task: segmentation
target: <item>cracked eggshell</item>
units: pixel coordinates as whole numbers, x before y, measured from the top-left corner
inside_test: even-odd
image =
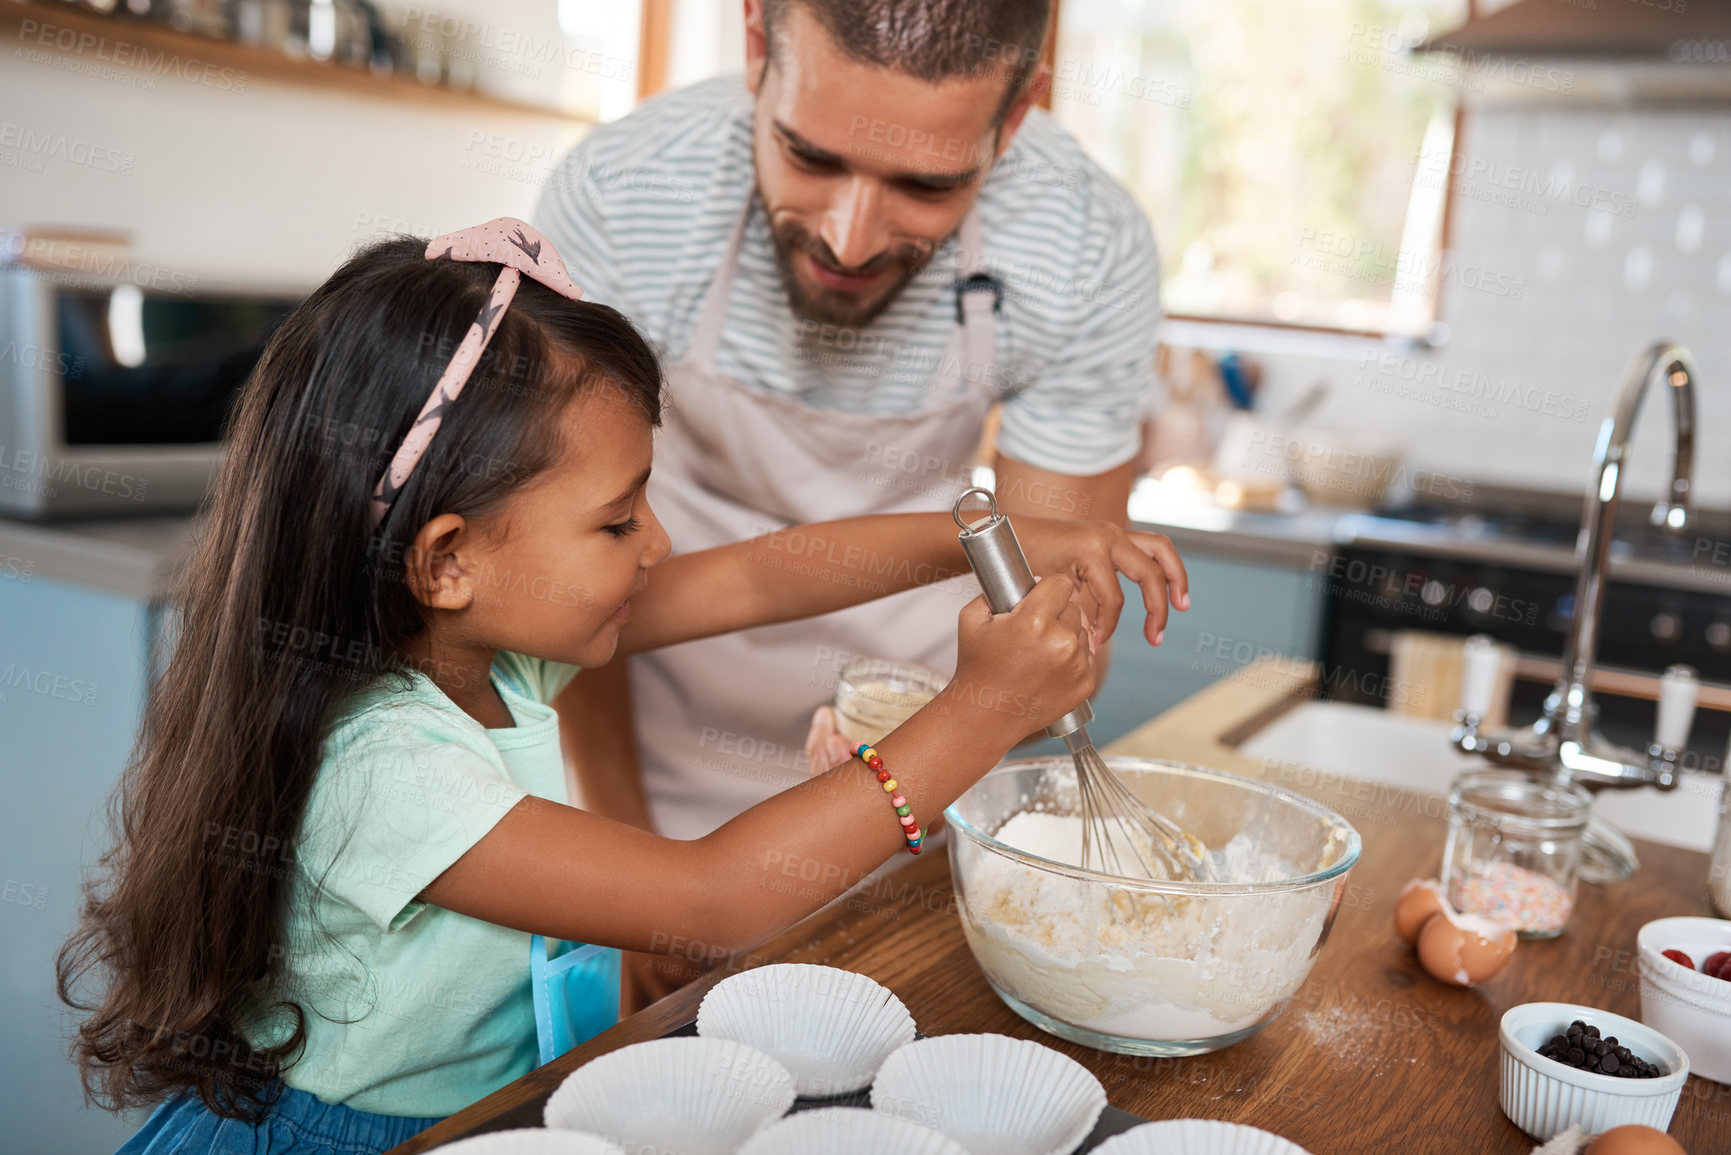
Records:
[[[1435,914],[1451,910],[1440,885],[1431,879],[1412,879],[1401,891],[1394,908],[1394,924],[1398,936],[1409,945],[1415,945],[1424,926]]]
[[[1488,979],[1502,969],[1512,955],[1517,942],[1514,930],[1475,915],[1455,913],[1445,907],[1440,913],[1441,917],[1432,917],[1424,925],[1417,944],[1420,963],[1431,976],[1444,983],[1466,987]]]

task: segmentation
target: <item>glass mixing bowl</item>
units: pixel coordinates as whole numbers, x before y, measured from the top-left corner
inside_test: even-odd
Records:
[[[1327,935],[1361,845],[1356,829],[1330,809],[1296,794],[1251,779],[1165,761],[1112,757],[1104,759],[1137,796],[1202,840],[1214,856],[1222,882],[1194,883],[1125,878],[1078,868],[1077,775],[1068,756],[1011,760],[992,770],[947,810],[953,879],[966,939],[990,985],[1014,1012],[1053,1035],[1102,1050],[1129,1054],[1185,1055],[1217,1050],[1252,1035],[1280,1012],[1304,981]],[[1009,835],[1020,847],[998,839],[1014,818]]]

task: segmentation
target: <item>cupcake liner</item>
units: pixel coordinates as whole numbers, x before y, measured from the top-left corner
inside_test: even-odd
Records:
[[[1251,1126],[1216,1120],[1178,1119],[1142,1124],[1109,1139],[1096,1148],[1097,1155],[1309,1155],[1304,1149],[1282,1137]]]
[[[973,1155],[1069,1155],[1092,1130],[1107,1101],[1100,1081],[1078,1062],[1040,1043],[992,1034],[940,1036],[916,1041],[897,1050],[885,1061],[871,1088],[872,1109],[942,1131]]]
[[[622,1143],[596,1135],[567,1130],[550,1130],[536,1127],[492,1132],[465,1138],[438,1148],[442,1155],[625,1155]]]
[[[776,1060],[749,1046],[729,1040],[683,1036],[643,1042],[598,1057],[569,1075],[547,1101],[544,1117],[547,1127],[586,1132],[666,1155],[727,1155],[763,1126],[787,1113],[796,1097],[792,1075]]]
[[[892,1151],[900,1155],[969,1155],[963,1147],[939,1132],[899,1118],[856,1107],[830,1107],[796,1113],[762,1130],[739,1149],[738,1155],[810,1155],[819,1151],[825,1155],[882,1155]]]
[[[891,991],[866,976],[837,968],[804,964],[772,964],[749,970],[723,980],[705,996],[696,1021],[701,1037],[727,1039],[750,1045],[781,1062],[794,1075],[797,1094],[807,1097],[828,1097],[860,1091],[869,1085],[887,1055],[915,1039],[915,1023],[903,1004]]]

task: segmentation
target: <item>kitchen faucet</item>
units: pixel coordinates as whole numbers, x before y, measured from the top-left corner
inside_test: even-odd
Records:
[[[1651,523],[1675,533],[1689,525],[1695,432],[1694,359],[1682,346],[1661,340],[1645,349],[1627,367],[1597,441],[1594,475],[1586,493],[1583,523],[1576,545],[1577,577],[1573,613],[1562,657],[1558,682],[1546,700],[1541,717],[1528,730],[1496,736],[1481,735],[1479,729],[1490,707],[1500,654],[1488,636],[1470,639],[1464,652],[1461,703],[1450,741],[1464,752],[1591,789],[1653,785],[1665,791],[1675,787],[1698,692],[1696,673],[1687,666],[1671,666],[1661,680],[1655,736],[1644,753],[1612,744],[1594,729],[1597,712],[1591,687],[1619,498],[1635,417],[1650,385],[1661,380],[1671,389],[1676,439],[1672,479],[1667,495],[1653,506]],[[1633,870],[1632,846],[1625,866]]]

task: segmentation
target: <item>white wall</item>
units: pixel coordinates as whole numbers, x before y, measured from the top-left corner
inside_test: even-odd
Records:
[[[293,86],[251,78],[238,93],[169,76],[146,76],[154,90],[68,71],[100,61],[46,49],[47,63],[8,49],[0,59],[0,226],[67,225],[126,229],[133,235],[136,261],[206,279],[280,282],[310,287],[323,279],[357,243],[381,228],[434,234],[506,214],[528,218],[552,166],[584,130],[578,121],[483,107],[467,108],[361,96],[344,89]],[[61,154],[84,155],[91,146],[118,162],[78,165]],[[142,74],[117,68],[117,75],[137,79]]]

